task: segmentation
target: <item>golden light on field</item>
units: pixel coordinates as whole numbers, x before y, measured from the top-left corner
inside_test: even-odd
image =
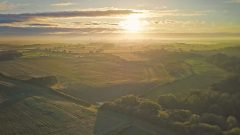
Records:
[[[128,16],[121,22],[120,23],[121,28],[127,31],[128,32],[132,32],[136,33],[141,31],[142,29],[143,31],[143,25],[140,19],[141,19],[141,15],[137,14],[133,14]]]

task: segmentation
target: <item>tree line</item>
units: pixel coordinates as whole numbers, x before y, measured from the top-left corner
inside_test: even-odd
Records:
[[[211,90],[201,91],[192,91],[187,94],[183,94],[175,95],[171,94],[163,95],[159,96],[158,101],[148,100],[150,99],[141,98],[133,95],[125,96],[110,102],[107,102],[100,107],[100,109],[112,111],[125,114],[134,117],[150,122],[154,124],[159,127],[168,129],[182,135],[240,135],[240,130],[239,126],[240,118],[240,90],[239,92],[240,84],[240,76],[235,76],[213,85]]]

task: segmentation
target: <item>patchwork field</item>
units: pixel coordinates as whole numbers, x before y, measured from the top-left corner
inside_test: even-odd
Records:
[[[0,74],[0,133],[4,135],[20,134],[18,135],[37,134],[77,134],[92,135],[94,128],[96,134],[107,133],[111,132],[119,135],[132,134],[154,135],[153,131],[159,133],[173,135],[173,132],[163,129],[159,129],[147,122],[112,112],[97,112],[97,107],[108,101],[130,94],[149,99],[155,102],[159,100],[159,96],[171,94],[175,96],[191,93],[193,91],[207,92],[216,84],[235,74],[239,71],[238,65],[240,50],[240,45],[236,44],[203,44],[205,45],[178,43],[140,46],[130,45],[123,46],[110,44],[97,43],[84,45],[83,44],[69,45],[60,44],[52,45],[38,45],[12,46],[4,45],[0,46]],[[112,125],[112,128],[106,129]]]
[[[59,90],[70,95],[81,98],[93,103],[113,99],[128,94],[136,94],[149,97],[156,97],[161,93],[175,93],[183,91],[187,91],[197,89],[207,89],[211,84],[219,81],[231,74],[206,60],[209,57],[220,52],[228,55],[230,54],[237,55],[238,45],[218,44],[207,44],[203,45],[195,44],[173,44],[161,45],[139,46],[119,46],[108,44],[99,44],[80,45],[45,45],[17,46],[15,48],[22,52],[22,57],[12,60],[0,61],[0,69],[1,73],[18,78],[23,79],[31,78],[33,76],[37,77],[53,75],[57,77],[60,86]],[[3,45],[3,50],[6,49]]]

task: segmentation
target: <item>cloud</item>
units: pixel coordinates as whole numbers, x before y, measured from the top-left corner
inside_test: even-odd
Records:
[[[119,30],[120,29],[112,28],[70,28],[52,27],[18,27],[4,26],[0,26],[0,35],[11,35],[15,36],[24,35],[44,35],[49,34],[54,35],[52,34],[67,33],[76,34],[93,33],[102,33],[106,32],[107,33],[111,33]]]
[[[154,10],[150,12],[149,13],[149,17],[163,17],[167,16],[180,17],[188,17],[197,16],[201,16],[206,15],[212,11],[196,11],[180,10],[173,10],[163,9],[165,10],[160,10],[158,11]]]
[[[22,22],[34,19],[43,18],[61,18],[78,17],[94,17],[111,16],[116,16],[127,15],[135,13],[139,13],[139,12],[131,10],[120,9],[117,9],[113,10],[97,10],[79,11],[67,11],[53,12],[35,13],[16,14],[0,14],[0,23],[7,23]]]
[[[8,2],[4,1],[5,2],[0,2],[0,11],[8,10],[13,8],[14,6],[14,5]]]
[[[56,7],[62,7],[74,5],[74,3],[68,2],[60,2],[62,3],[57,3],[51,4],[51,6]]]
[[[240,5],[240,0],[228,0],[228,3],[239,3]]]
[[[32,24],[27,24],[28,26],[37,27],[51,27],[49,26],[53,27],[56,27],[58,25],[49,24],[35,23],[30,23]]]
[[[88,26],[102,26],[107,25],[108,27],[108,25],[112,26],[116,26],[120,24],[116,23],[104,22],[98,21],[94,21],[86,23],[83,24],[82,22],[83,25]]]

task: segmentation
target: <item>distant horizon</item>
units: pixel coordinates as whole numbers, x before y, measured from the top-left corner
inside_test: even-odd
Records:
[[[13,35],[9,36],[1,36],[0,39],[0,44],[2,43],[19,44],[25,44],[30,43],[28,44],[37,43],[69,43],[73,44],[73,43],[77,44],[83,42],[87,43],[96,42],[108,42],[112,43],[117,42],[115,43],[122,42],[134,42],[149,41],[153,42],[170,41],[174,42],[179,41],[198,41],[196,40],[203,41],[225,41],[223,40],[230,41],[240,41],[240,33],[162,33],[140,34],[116,34],[118,33],[113,34],[109,34],[105,33],[106,34],[78,35],[49,35],[51,36],[44,35],[40,35],[36,36],[36,35],[14,36]]]

